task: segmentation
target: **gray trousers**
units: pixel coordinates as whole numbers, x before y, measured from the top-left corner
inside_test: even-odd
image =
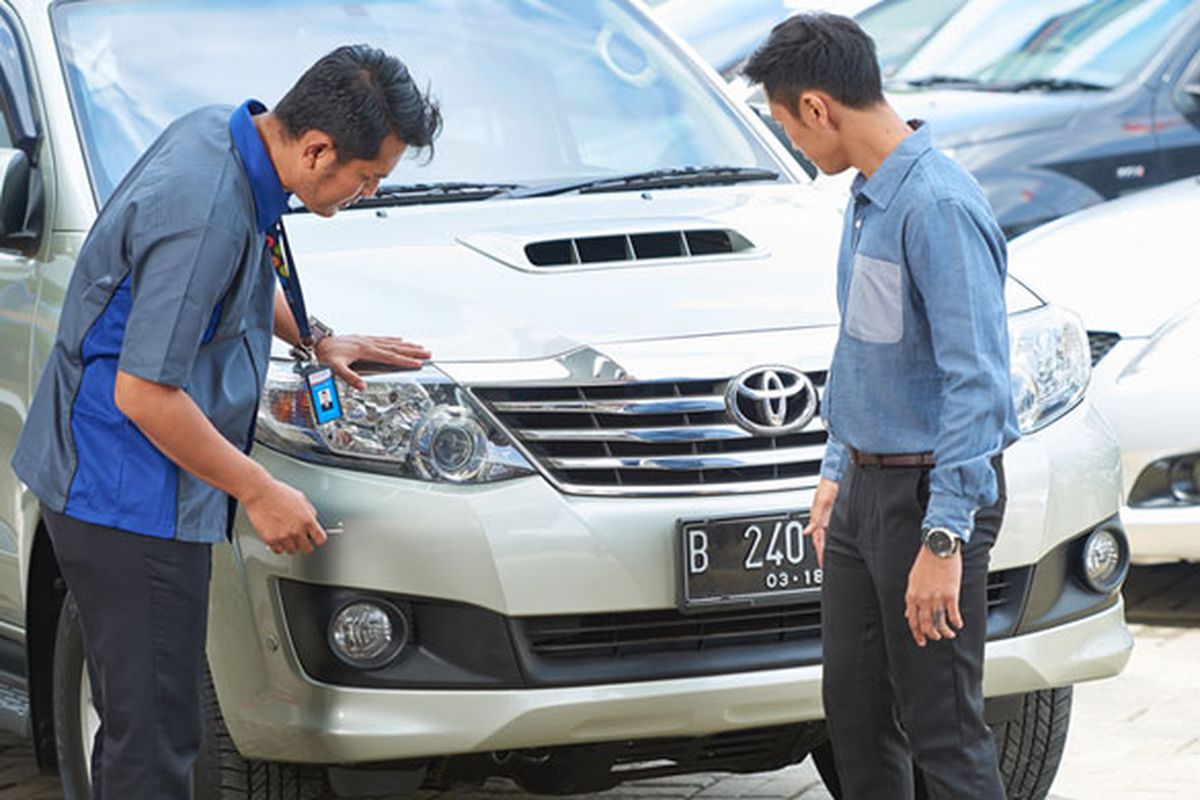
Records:
[[[78,605],[94,703],[101,719],[92,757],[92,800],[151,798],[158,800],[187,800],[192,794],[192,770],[201,741],[200,689],[204,666],[211,549],[209,545],[154,538],[95,525],[48,511],[44,514],[61,572]]]
[[[965,627],[954,640],[929,641],[924,649],[916,646],[905,618],[905,597],[909,572],[920,549],[921,528],[929,493],[929,468],[849,467],[841,485],[827,534],[822,607],[824,681],[822,698],[845,800],[903,800],[914,797],[913,761],[922,771],[929,798],[999,800],[1004,797],[994,741],[983,715],[982,675],[986,634],[986,589],[989,554],[1003,518],[1005,495],[1002,466],[999,457],[993,461],[1000,483],[1000,501],[977,514],[972,538],[964,550],[960,605]]]

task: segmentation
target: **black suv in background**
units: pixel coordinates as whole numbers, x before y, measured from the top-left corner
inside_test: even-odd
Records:
[[[886,88],[893,103],[907,116],[931,121],[936,143],[972,171],[983,186],[1008,236],[1014,236],[1065,214],[1123,194],[1200,172],[1200,2],[1181,0],[971,0],[898,71]]]

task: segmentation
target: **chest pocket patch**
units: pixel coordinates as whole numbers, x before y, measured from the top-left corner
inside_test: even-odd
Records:
[[[869,343],[882,344],[896,344],[902,339],[904,327],[903,314],[902,269],[899,264],[858,254],[855,258],[846,309],[845,330],[849,335]]]

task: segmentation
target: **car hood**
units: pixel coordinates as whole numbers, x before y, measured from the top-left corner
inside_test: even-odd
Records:
[[[889,90],[888,99],[906,119],[921,119],[930,123],[935,142],[940,148],[954,148],[993,141],[1017,135],[1023,135],[1060,127],[1068,123],[1088,99],[1086,94],[1075,92],[1052,93],[951,90],[898,90]]]
[[[1126,338],[1148,336],[1177,313],[1200,300],[1200,279],[1197,274],[1193,227],[1200,218],[1200,179],[1192,178],[1151,189],[1070,215],[1015,239],[1010,245],[1010,271],[1046,300],[1060,303],[1080,312],[1088,329],[1115,332]]]
[[[579,348],[621,342],[836,325],[835,264],[842,218],[833,200],[807,185],[754,186],[471,202],[343,212],[333,221],[295,214],[287,223],[310,312],[340,331],[403,336],[430,347],[437,361],[476,361],[544,358]],[[525,243],[627,233],[703,230],[731,230],[752,246],[740,253],[656,261],[619,261],[600,266],[535,268],[525,259]]]

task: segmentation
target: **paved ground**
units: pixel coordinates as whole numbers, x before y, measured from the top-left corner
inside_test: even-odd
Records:
[[[1137,644],[1127,670],[1115,679],[1076,687],[1072,725],[1064,761],[1052,791],[1053,800],[1159,800],[1200,797],[1200,683],[1197,678],[1200,661],[1200,565],[1136,568],[1126,589],[1129,619]],[[775,773],[750,776],[701,775],[647,782],[596,796],[616,800],[646,800],[666,798],[759,798],[763,800],[822,800],[829,797],[809,761]],[[37,774],[29,746],[6,735],[0,735],[0,800],[62,800],[57,779]],[[484,792],[452,795],[460,800],[515,800],[532,797],[501,783]],[[425,794],[427,800],[452,796]]]

